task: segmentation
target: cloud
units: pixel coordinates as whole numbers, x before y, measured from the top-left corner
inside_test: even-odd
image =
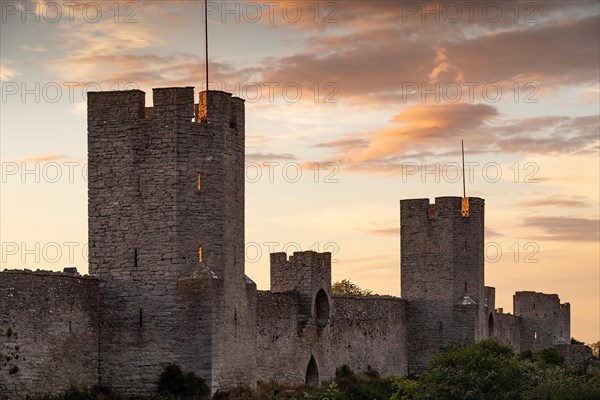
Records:
[[[335,140],[319,143],[311,147],[320,148],[332,148],[337,149],[343,151],[350,151],[357,148],[363,148],[368,146],[369,142],[368,138],[363,135],[347,135],[343,137]]]
[[[47,50],[48,49],[41,44],[38,44],[34,46],[25,45],[21,46],[21,49],[28,52],[46,52]]]
[[[498,126],[495,129],[497,147],[503,152],[525,152],[531,154],[569,154],[598,153],[595,149],[599,141],[598,131],[600,127],[600,115],[591,115],[578,117],[550,116],[537,118],[519,119],[507,124]]]
[[[583,200],[588,199],[582,196],[568,196],[555,194],[541,197],[531,200],[519,203],[519,206],[524,207],[535,207],[552,206],[562,208],[585,208],[591,204]]]
[[[481,5],[473,20],[468,20],[468,11],[463,9],[463,23],[448,22],[443,8],[436,12],[442,13],[442,21],[436,24],[427,13],[423,24],[422,10],[443,7],[437,2],[415,2],[410,5],[424,8],[417,10],[407,9],[405,2],[392,3],[384,1],[330,3],[318,5],[321,21],[315,22],[315,8],[313,4],[283,1],[276,6],[276,24],[271,23],[267,17],[260,20],[278,29],[302,30],[296,39],[304,49],[284,57],[271,57],[240,64],[235,61],[213,59],[211,82],[256,82],[297,83],[303,88],[333,84],[337,87],[335,97],[354,102],[399,105],[420,101],[423,89],[440,82],[442,93],[449,83],[459,82],[466,91],[465,82],[478,82],[474,101],[482,100],[481,86],[496,81],[507,95],[515,81],[543,80],[543,90],[566,84],[597,82],[597,65],[599,41],[594,33],[598,30],[597,12],[591,5],[537,4],[540,17],[536,24],[515,23],[513,4],[493,3],[502,6],[502,19],[492,22],[483,17]],[[137,83],[140,87],[187,84],[204,80],[201,68],[204,59],[196,55],[170,52],[166,46],[164,29],[175,29],[183,23],[192,23],[189,13],[202,11],[194,4],[181,1],[174,4],[161,2],[143,2],[142,22],[135,24],[116,23],[108,17],[95,24],[59,24],[64,52],[52,61],[52,66],[74,81]],[[287,22],[280,14],[286,6],[302,8],[304,17],[296,23]],[[164,17],[178,23],[165,25]],[[338,22],[324,21],[329,14]],[[225,23],[234,23],[235,18],[227,18]],[[417,83],[417,92],[408,89]]]
[[[166,87],[189,86],[191,82],[204,83],[203,69],[198,66],[203,64],[203,59],[199,55],[184,53],[174,53],[166,55],[144,54],[122,54],[106,55],[99,60],[95,55],[83,55],[70,58],[60,65],[60,69],[71,69],[76,72],[68,79],[83,84],[93,82],[101,86],[103,90],[117,86],[133,85],[143,90],[149,90],[156,87]],[[232,64],[226,62],[212,61],[211,66],[211,82],[249,82],[254,71],[252,67],[236,70]],[[211,90],[222,89],[211,87]],[[95,77],[91,81],[89,77]]]
[[[256,153],[246,153],[246,161],[262,161],[283,160],[295,160],[298,158],[294,155],[289,153],[263,153],[260,152]]]
[[[461,71],[467,79],[477,82],[485,82],[491,80],[498,82],[506,82],[522,78],[532,78],[538,81],[542,81],[544,85],[558,85],[597,81],[598,58],[600,45],[600,20],[596,14],[574,19],[557,21],[547,24],[541,23],[533,28],[483,35],[474,39],[447,43],[446,48],[451,64]]]
[[[488,238],[497,237],[501,237],[505,235],[503,234],[498,232],[488,227],[486,227],[485,230],[485,237]]]
[[[461,138],[468,140],[472,147],[480,151],[488,145],[488,136],[481,133],[487,131],[487,122],[497,116],[497,109],[488,105],[463,104],[414,105],[407,107],[392,119],[392,125],[366,134],[349,134],[335,140],[317,144],[318,147],[332,148],[334,153],[330,160],[344,165],[344,169],[397,175],[402,173],[404,162],[433,155],[432,148],[439,154],[446,154],[457,151]]]
[[[5,59],[0,59],[0,80],[5,81],[9,81],[14,77],[20,74],[19,73],[16,69],[8,66],[12,62]]]
[[[24,163],[30,163],[49,162],[53,162],[66,159],[70,157],[67,156],[62,154],[57,154],[51,153],[53,154],[47,154],[38,156],[34,156],[25,158],[19,160],[19,162]]]
[[[400,236],[400,220],[389,220],[387,221],[376,221],[368,223],[372,227],[368,229],[361,229],[370,234],[378,236],[396,237]]]
[[[393,228],[387,228],[373,229],[367,230],[367,234],[368,233],[379,236],[384,236],[399,237],[400,235],[400,229],[397,227]]]
[[[531,239],[536,240],[571,241],[582,242],[593,242],[597,243],[600,239],[600,221],[597,219],[593,219],[573,217],[538,216],[536,217],[526,217],[523,221],[522,226],[539,230],[543,234],[531,236]]]
[[[449,103],[445,104],[430,104],[406,106],[390,121],[390,125],[368,133],[355,133],[347,134],[333,140],[316,144],[315,147],[330,149],[334,153],[326,160],[343,164],[345,170],[396,175],[406,172],[407,163],[415,161],[427,167],[426,159],[434,157],[439,160],[444,157],[455,157],[459,155],[460,140],[464,139],[468,146],[470,154],[513,154],[517,153],[533,155],[580,154],[596,154],[599,141],[600,116],[596,115],[574,117],[560,116],[548,116],[508,120],[503,119],[496,108],[486,104]]]
[[[253,145],[262,144],[276,139],[272,137],[264,135],[247,135],[246,138],[246,145],[252,146]]]
[[[359,2],[345,2],[339,5],[339,19],[343,24],[330,24],[329,28],[314,27],[318,24],[296,24],[297,29],[318,30],[315,35],[306,39],[307,48],[301,53],[263,61],[264,81],[281,82],[298,82],[305,88],[316,82],[334,82],[339,88],[340,97],[355,101],[397,104],[422,100],[423,88],[436,90],[434,84],[439,83],[438,96],[443,95],[449,84],[458,83],[464,93],[473,90],[475,102],[483,98],[483,87],[487,84],[496,84],[506,93],[510,93],[516,81],[525,96],[530,92],[523,90],[526,83],[532,81],[545,91],[565,85],[597,82],[597,63],[600,45],[600,20],[597,9],[588,4],[579,7],[566,5],[539,5],[539,15],[545,10],[544,18],[538,18],[536,23],[514,23],[514,11],[508,3],[503,4],[503,20],[492,23],[481,17],[481,8],[473,20],[463,23],[435,22],[431,19],[425,24],[418,13],[407,17],[403,5],[377,1],[365,3]],[[414,84],[419,88],[415,94],[406,90]],[[471,89],[464,83],[475,84],[475,89]],[[471,94],[463,93],[462,100]]]

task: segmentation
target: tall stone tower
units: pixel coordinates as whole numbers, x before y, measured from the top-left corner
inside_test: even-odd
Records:
[[[453,343],[471,342],[487,337],[484,300],[484,200],[479,198],[468,198],[464,200],[459,197],[438,197],[432,205],[428,199],[401,200],[401,297],[409,302],[408,336],[409,372],[418,373],[425,369],[430,358],[444,346]]]
[[[100,384],[113,387],[123,393],[144,395],[154,388],[164,364],[174,363],[205,378],[214,389],[254,384],[256,329],[256,285],[244,275],[244,150],[245,140],[243,100],[219,91],[201,92],[198,106],[194,104],[194,87],[153,89],[153,108],[145,108],[145,93],[138,90],[89,93],[88,102],[89,202],[89,271],[101,281]]]

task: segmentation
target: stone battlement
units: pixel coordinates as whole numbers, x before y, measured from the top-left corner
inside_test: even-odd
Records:
[[[322,288],[327,291],[330,291],[331,283],[331,252],[320,253],[313,251],[305,251],[303,252],[295,252],[287,258],[286,253],[273,253],[270,255],[271,265],[270,269],[271,283],[271,290],[275,292],[282,292],[295,290],[306,291],[318,290]]]
[[[429,199],[409,199],[401,200],[402,217],[405,219],[413,218],[422,221],[428,220],[451,219],[468,218],[472,216],[475,218],[482,218],[484,209],[484,199],[473,197],[469,197],[465,199],[468,203],[468,208],[469,212],[468,216],[463,216],[462,212],[463,208],[463,197],[448,196],[446,197],[436,197],[434,203],[431,203]]]
[[[232,127],[236,127],[239,123],[238,117],[244,113],[244,100],[233,96],[229,93],[220,91],[205,91],[200,93],[198,104],[194,100],[194,87],[174,87],[170,88],[153,88],[153,107],[146,107],[145,102],[146,92],[139,90],[132,90],[97,92],[88,92],[88,122],[95,124],[99,122],[95,118],[106,116],[110,113],[115,115],[124,120],[144,120],[165,119],[201,123],[228,124]]]
[[[3,274],[37,276],[59,277],[75,279],[97,280],[96,276],[90,275],[81,275],[75,271],[73,274],[73,272],[65,271],[61,272],[46,270],[36,269],[38,270],[22,269],[6,269],[2,271]]]

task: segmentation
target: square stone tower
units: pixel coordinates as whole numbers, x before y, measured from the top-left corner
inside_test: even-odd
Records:
[[[484,200],[479,198],[438,197],[432,205],[428,199],[401,200],[401,297],[409,302],[408,335],[409,373],[419,373],[425,369],[430,358],[439,352],[442,347],[449,344],[471,342],[487,337],[484,286]]]
[[[558,294],[547,294],[530,291],[515,292],[513,299],[514,315],[520,317],[521,321],[521,350],[539,351],[557,345],[570,343],[570,303],[561,303]]]
[[[243,100],[224,92],[212,91],[200,93],[199,105],[194,105],[194,87],[153,89],[154,108],[145,108],[145,93],[139,90],[90,93],[88,98],[89,216],[89,272],[100,279],[100,384],[112,387],[125,394],[144,395],[150,394],[164,365],[174,363],[205,378],[213,389],[255,384],[256,285],[244,275],[244,151],[245,141]]]

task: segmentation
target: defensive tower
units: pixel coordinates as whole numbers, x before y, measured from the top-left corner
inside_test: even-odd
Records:
[[[432,205],[428,199],[401,200],[400,204],[401,234],[401,297],[409,302],[408,344],[409,348],[409,372],[420,372],[424,370],[430,357],[438,352],[446,344],[469,342],[482,339],[486,336],[484,297],[484,200],[479,198],[438,197]]]
[[[231,386],[256,384],[252,375],[256,332],[256,287],[244,274],[244,101],[219,91],[201,92],[199,105],[194,105],[194,87],[153,89],[154,108],[145,108],[145,93],[139,90],[89,93],[88,104],[89,199],[89,270],[101,280],[100,382],[129,394],[148,394],[165,363],[173,362],[206,378],[213,387],[226,388]]]

